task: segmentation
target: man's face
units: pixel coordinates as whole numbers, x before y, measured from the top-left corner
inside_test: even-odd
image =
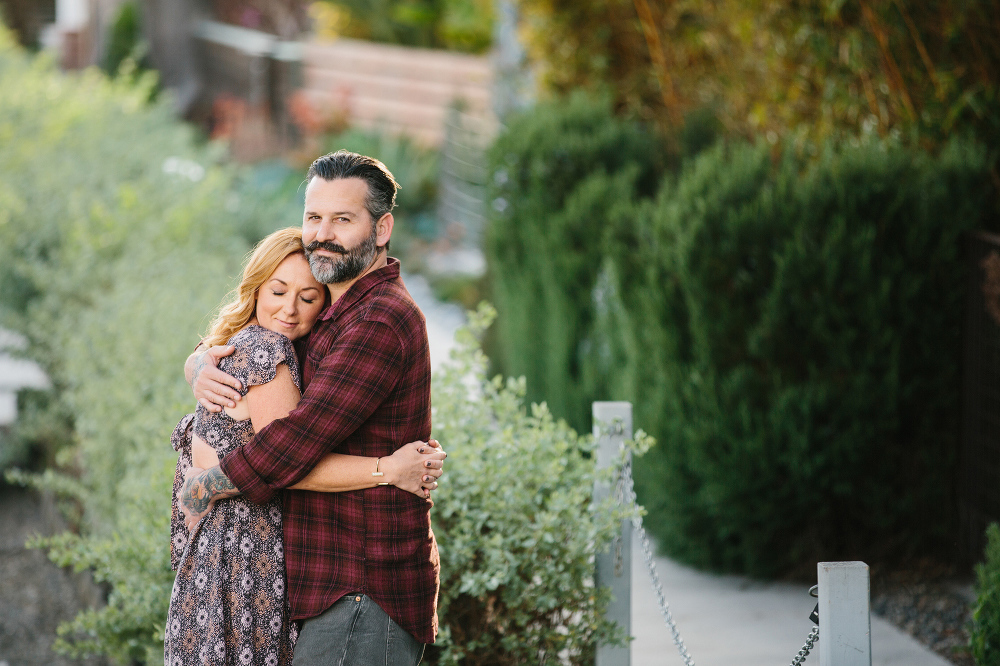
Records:
[[[378,253],[376,226],[365,206],[368,190],[367,182],[358,178],[327,180],[315,176],[306,187],[303,226],[303,241],[312,274],[320,283],[333,284],[348,282],[356,278],[372,265]]]

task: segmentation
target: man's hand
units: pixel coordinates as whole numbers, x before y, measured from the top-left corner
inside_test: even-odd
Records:
[[[430,497],[430,492],[438,487],[437,479],[443,474],[443,462],[447,455],[435,439],[426,443],[418,441],[407,444],[399,448],[390,456],[381,458],[380,470],[384,472],[384,480],[402,489],[426,499]]]
[[[216,466],[206,470],[195,467],[189,468],[185,475],[185,480],[178,499],[178,506],[184,517],[185,525],[190,533],[200,520],[209,513],[217,500],[238,495],[241,493],[222,472],[220,467]]]
[[[204,351],[197,351],[190,356],[185,365],[185,372],[197,401],[210,412],[220,412],[225,407],[233,408],[242,397],[239,392],[241,382],[218,369],[219,360],[235,352],[235,347],[228,345],[224,346],[216,346]]]

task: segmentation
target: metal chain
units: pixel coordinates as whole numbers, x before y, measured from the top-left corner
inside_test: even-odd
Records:
[[[803,647],[799,651],[793,659],[790,666],[800,666],[805,662],[815,643],[819,636],[819,627],[814,625]]]
[[[674,620],[657,574],[649,539],[643,526],[641,516],[637,514],[632,518],[633,528],[637,531],[644,556],[663,619],[670,630],[675,645],[686,666],[695,666],[695,662],[688,652]],[[620,473],[621,485],[626,503],[625,506],[634,506],[636,502],[632,472],[631,457],[627,455]]]
[[[646,564],[663,618],[671,633],[673,641],[686,666],[695,666],[695,662],[688,652],[674,620],[657,573],[649,538],[642,524],[642,517],[638,513],[632,517],[632,524],[638,535]],[[636,506],[636,497],[632,475],[631,456],[626,456],[616,482],[615,494],[617,499],[623,502],[623,506]],[[819,626],[814,626],[802,647],[793,658],[790,666],[801,666],[806,660],[819,636]],[[616,570],[620,567],[621,553],[620,536],[615,540]]]

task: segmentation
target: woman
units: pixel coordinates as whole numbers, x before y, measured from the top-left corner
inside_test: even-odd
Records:
[[[177,496],[188,469],[212,467],[276,418],[289,414],[300,398],[301,380],[292,342],[308,333],[328,301],[326,287],[313,278],[303,252],[300,228],[287,228],[272,234],[259,243],[247,263],[231,302],[223,307],[203,342],[206,347],[229,343],[237,350],[220,362],[220,368],[241,381],[243,398],[236,406],[214,414],[201,405],[177,426],[171,441],[181,453],[175,478],[172,529],[172,563],[178,572],[172,591],[165,636],[165,666],[186,666],[194,664],[230,664],[272,666],[291,663],[296,630],[287,613],[280,502],[276,500],[259,506],[239,497],[221,501],[188,534],[177,506]],[[326,492],[357,490],[388,482],[425,498],[440,470],[441,453],[418,441],[400,448],[391,456],[381,459],[329,454],[312,472],[292,488]],[[191,445],[185,446],[191,430]]]

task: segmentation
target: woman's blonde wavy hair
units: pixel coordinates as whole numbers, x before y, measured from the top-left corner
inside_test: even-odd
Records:
[[[248,256],[239,285],[227,295],[225,304],[221,307],[202,343],[206,347],[228,344],[229,339],[248,324],[255,315],[258,290],[268,279],[284,259],[291,255],[299,253],[304,254],[301,228],[289,227],[274,232],[259,242]]]

